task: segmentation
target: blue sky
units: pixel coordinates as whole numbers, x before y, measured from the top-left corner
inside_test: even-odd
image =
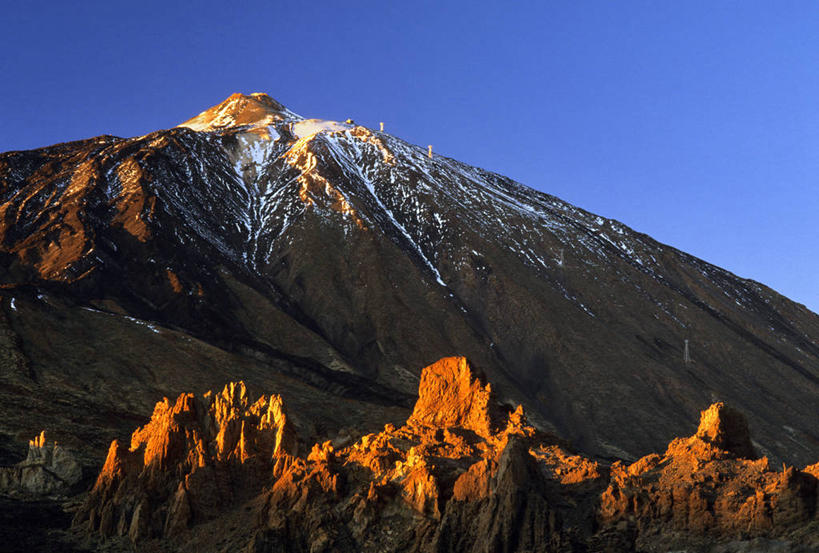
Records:
[[[29,148],[106,133],[129,137],[177,124],[236,92],[264,91],[304,116],[354,120],[373,126],[383,120],[388,131],[418,145],[434,144],[436,151],[503,174],[629,226],[746,277],[758,280],[819,312],[819,179],[819,3],[812,1],[688,1],[392,2],[233,2],[107,2],[9,2],[0,23],[0,151]]]

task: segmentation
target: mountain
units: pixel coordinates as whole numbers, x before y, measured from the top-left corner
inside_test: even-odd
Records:
[[[0,154],[0,463],[17,462],[27,440],[44,430],[77,453],[85,467],[100,468],[111,439],[126,439],[135,426],[146,423],[158,398],[221,388],[225,382],[243,379],[250,390],[279,393],[292,410],[296,432],[307,442],[321,441],[342,431],[369,432],[407,419],[418,387],[420,368],[448,355],[464,355],[484,372],[503,405],[524,405],[532,425],[565,438],[596,458],[632,460],[660,448],[695,424],[697,413],[715,401],[726,401],[747,415],[756,449],[773,460],[805,465],[819,458],[819,316],[761,284],[741,278],[633,230],[491,172],[428,151],[388,134],[348,122],[301,118],[265,94],[235,95],[178,126],[131,139],[105,136],[33,150]]]

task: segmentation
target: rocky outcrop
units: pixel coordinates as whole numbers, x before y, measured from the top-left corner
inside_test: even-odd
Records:
[[[12,467],[0,467],[0,493],[25,498],[61,495],[69,492],[82,480],[82,468],[72,453],[60,446],[55,441],[52,445],[47,444],[44,431],[29,442],[28,454],[25,460]]]
[[[388,425],[382,430],[336,449],[331,441],[315,444],[305,456],[297,456],[278,395],[249,405],[242,385],[231,384],[220,394],[199,399],[185,393],[173,404],[166,400],[159,403],[149,424],[133,433],[130,448],[115,441],[95,485],[74,523],[89,533],[141,543],[152,538],[185,540],[186,528],[199,524],[200,530],[246,499],[253,514],[244,517],[243,530],[235,532],[235,546],[246,545],[248,532],[254,535],[248,547],[254,551],[389,551],[411,547],[421,551],[480,551],[488,543],[507,544],[505,551],[536,551],[539,543],[561,543],[560,516],[545,497],[560,458],[571,458],[555,438],[530,426],[521,407],[509,414],[500,406],[487,383],[464,358],[446,358],[424,369],[415,410],[405,426]],[[481,533],[472,532],[475,516],[481,520]],[[588,478],[600,478],[594,462]]]
[[[817,481],[816,476],[784,465],[781,471],[771,469],[767,458],[757,459],[750,440],[747,422],[741,413],[721,403],[717,403],[702,412],[698,431],[693,437],[673,440],[664,455],[649,455],[628,466],[617,463],[612,467],[609,486],[601,496],[600,519],[605,528],[629,528],[630,545],[638,549],[683,547],[692,544],[744,539],[779,537],[799,541],[810,539],[812,545],[819,546],[819,525],[817,521]]]
[[[503,449],[494,471],[488,471],[483,478],[482,464],[477,464],[478,470],[471,474],[467,472],[470,483],[478,483],[477,492],[466,496],[462,493],[456,494],[446,507],[444,515],[426,551],[468,552],[559,551],[562,547],[570,548],[573,540],[563,525],[563,517],[557,506],[557,494],[550,494],[547,477],[535,458],[530,454],[528,441],[512,435]]]
[[[474,431],[485,438],[500,430],[500,425],[506,422],[505,417],[492,397],[491,384],[487,383],[484,375],[469,364],[465,357],[447,357],[423,369],[419,389],[419,396],[412,414],[408,421],[409,425],[425,425],[444,428],[456,426]]]
[[[529,425],[521,407],[509,414],[499,404],[487,382],[463,357],[445,358],[423,370],[416,407],[404,426],[387,425],[382,432],[366,435],[352,445],[336,451],[327,444],[316,446],[306,460],[295,459],[267,496],[261,518],[263,524],[253,541],[252,550],[270,552],[299,551],[549,551],[554,544],[569,543],[560,525],[561,515],[550,505],[548,480],[554,479],[554,471],[548,468],[545,459],[554,460],[557,455],[571,455],[556,445],[557,440]]]
[[[283,409],[281,396],[263,396],[251,402],[244,383],[229,383],[220,393],[207,392],[201,399],[191,394],[181,394],[173,404],[167,398],[157,404],[150,422],[133,433],[129,447],[117,441],[112,442],[106,461],[87,500],[75,517],[75,523],[104,536],[127,535],[134,543],[148,538],[174,535],[194,521],[206,519],[247,494],[258,493],[278,458],[295,454],[297,450],[296,436]]]
[[[741,458],[756,459],[757,455],[752,444],[746,418],[740,412],[720,402],[712,405],[702,413],[700,423],[695,437],[718,448],[727,451]]]
[[[166,400],[158,404],[151,422],[133,434],[130,448],[114,442],[104,468],[75,522],[87,531],[140,544],[162,536],[169,548],[192,551],[241,550],[257,553],[355,551],[459,552],[656,551],[767,538],[783,543],[817,545],[817,479],[810,469],[772,471],[766,458],[756,459],[743,415],[720,403],[703,411],[696,435],[672,441],[664,455],[651,454],[628,466],[618,462],[609,467],[572,452],[565,443],[529,425],[521,406],[510,413],[500,406],[489,385],[466,359],[452,356],[423,369],[417,405],[404,426],[388,425],[351,443],[347,437],[321,442],[299,456],[278,395],[251,403],[241,383],[228,385],[221,394],[181,395],[173,405]],[[201,536],[218,536],[218,546]]]

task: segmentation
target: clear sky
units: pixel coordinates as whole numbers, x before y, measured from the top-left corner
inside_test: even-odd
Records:
[[[819,313],[819,3],[812,0],[560,1],[451,2],[223,1],[59,1],[6,2],[0,22],[0,151],[29,148],[102,134],[134,136],[175,125],[236,92],[265,91],[298,113],[310,117],[346,119],[373,126],[384,120],[388,132],[420,145],[433,144],[437,152],[504,174],[606,217],[610,217],[744,277],[760,281]]]

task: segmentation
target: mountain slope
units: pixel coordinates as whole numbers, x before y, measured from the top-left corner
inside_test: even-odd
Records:
[[[463,354],[485,371],[506,403],[524,403],[533,422],[573,440],[582,450],[601,456],[633,458],[659,448],[695,422],[694,415],[713,401],[726,400],[747,414],[760,451],[800,465],[815,461],[819,448],[816,420],[819,395],[819,317],[760,284],[740,278],[632,230],[490,172],[427,152],[398,138],[350,123],[303,119],[264,94],[236,95],[176,128],[129,139],[105,137],[0,156],[0,245],[8,358],[24,359],[2,375],[38,408],[41,388],[55,394],[68,390],[84,403],[76,413],[114,406],[125,418],[149,416],[152,397],[217,387],[225,375],[261,386],[286,381],[306,404],[312,393],[349,398],[351,413],[371,410],[373,422],[383,423],[410,405],[420,368],[445,355]],[[341,424],[316,409],[315,438]],[[9,421],[0,432],[27,437],[40,430]],[[50,317],[69,321],[44,339],[39,332]],[[98,323],[91,335],[76,321],[106,316],[117,324]],[[126,431],[126,422],[108,425],[99,443]],[[71,360],[78,344],[88,344],[85,360]],[[139,355],[144,349],[162,352],[149,361]],[[123,343],[118,352],[93,344]],[[684,361],[684,341],[689,340],[690,362]]]

